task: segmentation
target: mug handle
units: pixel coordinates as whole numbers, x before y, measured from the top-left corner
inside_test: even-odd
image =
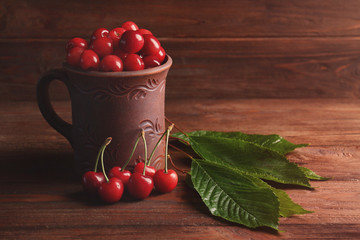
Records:
[[[40,78],[37,84],[37,100],[40,111],[45,119],[49,124],[51,126],[57,131],[65,137],[70,143],[72,146],[72,125],[62,119],[58,115],[54,110],[51,104],[49,97],[49,89],[50,83],[54,80],[61,80],[68,88],[69,79],[64,69],[55,69],[47,72]]]

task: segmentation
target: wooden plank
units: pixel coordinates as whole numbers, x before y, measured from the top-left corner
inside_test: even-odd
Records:
[[[229,39],[221,41],[213,40],[181,41],[177,40],[165,42],[165,45],[175,59],[174,67],[169,74],[168,97],[179,97],[183,95],[196,98],[257,98],[262,97],[269,98],[311,98],[326,97],[347,98],[358,97],[358,75],[357,71],[359,59],[358,55],[354,55],[358,50],[357,43],[360,39],[356,38],[334,38],[298,39],[287,38],[283,39],[247,39],[235,40]],[[173,87],[177,91],[172,91]]]
[[[162,1],[158,0],[149,2],[145,1],[129,2],[110,0],[105,3],[97,1],[90,2],[84,1],[68,1],[64,2],[40,0],[14,0],[10,1],[2,0],[0,15],[1,38],[71,38],[75,36],[88,36],[98,27],[115,27],[128,20],[136,21],[142,28],[148,28],[159,37],[241,37],[314,36],[359,36],[360,32],[359,25],[359,17],[360,5],[359,1],[353,0],[342,1],[336,0],[287,0],[273,1],[231,0],[221,1],[209,0],[205,3],[201,1]]]
[[[278,39],[268,38],[261,39],[162,39],[163,44],[175,61],[168,75],[167,92],[167,98],[320,98],[359,98],[360,94],[358,63],[360,60],[359,51],[360,38],[305,38],[301,39],[285,38]],[[2,55],[0,59],[0,100],[35,100],[35,85],[38,79],[45,71],[55,67],[60,67],[65,58],[64,41],[60,40],[54,41],[41,40],[23,41],[12,41],[2,40],[0,44],[0,51]],[[52,96],[58,100],[69,99],[65,87],[58,83],[52,90]]]
[[[359,149],[360,101],[353,99],[263,99],[211,100],[191,99],[182,101],[172,100],[166,101],[167,116],[186,131],[201,129],[225,131],[240,131],[263,134],[277,133],[296,143],[312,142],[311,146],[297,150],[289,156],[290,160],[312,169],[321,175],[334,177],[326,182],[313,181],[314,190],[286,188],[293,200],[316,213],[281,219],[280,229],[287,231],[278,234],[268,229],[252,230],[212,217],[195,192],[186,186],[183,174],[178,187],[172,193],[161,195],[154,193],[145,201],[131,201],[127,198],[114,205],[104,205],[94,198],[90,198],[82,193],[80,184],[72,169],[72,151],[66,140],[48,126],[41,116],[34,102],[0,102],[0,109],[0,200],[0,238],[9,239],[33,238],[40,239],[86,238],[99,239],[120,236],[125,239],[168,239],[175,236],[179,239],[328,239],[357,239],[360,235],[359,186],[360,153]],[[58,111],[67,121],[70,117],[69,102],[55,102]],[[183,168],[189,168],[189,161],[180,154],[174,152],[174,161]]]
[[[353,148],[356,152],[356,147],[360,145],[360,131],[354,127],[360,126],[359,110],[360,100],[352,99],[239,99],[230,100],[224,99],[212,100],[194,99],[166,99],[166,116],[186,131],[193,131],[202,129],[224,131],[239,131],[257,134],[270,134],[277,133],[296,143],[309,143],[311,147],[318,147],[325,148],[330,145],[339,148],[333,151],[344,151],[344,148]],[[36,155],[44,147],[43,155],[49,154],[60,146],[64,151],[67,144],[65,139],[48,125],[41,115],[36,102],[0,102],[0,131],[2,138],[0,138],[0,150],[4,155],[7,151],[16,155],[19,147],[15,142],[21,138],[21,146],[31,153]],[[67,121],[71,123],[71,111],[70,102],[64,101],[55,101],[53,104],[57,113]],[[18,128],[14,132],[14,122]],[[318,153],[325,156],[325,152]],[[34,138],[39,139],[34,142]],[[354,154],[345,154],[345,156]],[[35,129],[29,128],[31,126]]]
[[[176,239],[183,240],[208,239],[212,240],[243,239],[251,239],[254,233],[250,230],[239,227],[235,228],[234,227],[214,226],[210,227],[206,226],[199,227],[187,226],[180,226],[176,227],[167,225],[155,227],[151,226],[141,226],[141,235],[139,235],[139,226],[126,226],[114,225],[112,226],[102,226],[91,228],[87,228],[86,226],[76,227],[71,229],[46,227],[35,229],[31,232],[26,229],[19,230],[18,234],[12,234],[12,232],[6,231],[1,234],[6,238],[12,238],[15,236],[22,236],[26,235],[28,238],[45,239],[63,239],[70,236],[76,239],[96,239],[119,238],[120,235],[122,240],[123,239],[172,239],[176,236]],[[260,239],[274,239],[274,236],[269,236],[265,233],[258,232],[257,237]],[[102,232],[101,236],[98,232]]]

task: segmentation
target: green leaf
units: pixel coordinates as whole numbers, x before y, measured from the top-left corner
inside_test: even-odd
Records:
[[[238,132],[195,131],[188,133],[188,137],[180,132],[172,135],[193,149],[202,159],[193,159],[191,171],[187,178],[189,186],[196,189],[205,203],[213,214],[224,218],[230,221],[237,222],[249,227],[267,226],[277,229],[279,216],[288,217],[297,214],[312,213],[298,204],[292,201],[285,191],[270,186],[261,179],[270,180],[287,184],[293,184],[310,187],[308,179],[315,180],[327,180],[309,169],[298,166],[294,163],[289,162],[285,155],[297,148],[307,146],[307,144],[294,144],[277,135],[266,135],[246,134]]]
[[[322,181],[330,179],[331,178],[322,177],[316,174],[316,173],[309,169],[304,167],[299,167],[303,172],[308,179],[315,180],[322,180]]]
[[[298,168],[296,164],[289,162],[284,156],[279,153],[252,143],[239,139],[232,139],[219,137],[199,136],[193,136],[189,138],[193,150],[205,160],[221,164],[226,164],[247,174],[260,178],[274,181],[286,184],[292,184],[311,187],[304,173]]]
[[[195,131],[187,133],[189,137],[198,136],[219,137],[223,138],[238,139],[242,140],[259,145],[266,148],[269,148],[282,154],[285,154],[290,152],[297,148],[306,146],[309,144],[294,144],[286,140],[282,137],[278,135],[274,134],[270,135],[248,134],[243,133],[239,132],[227,132],[205,131]],[[182,139],[189,142],[190,138],[181,133],[176,133],[171,136],[173,136]]]
[[[280,204],[279,212],[280,216],[284,217],[288,217],[291,216],[295,214],[305,214],[314,212],[306,210],[299,205],[292,201],[285,191],[271,187],[272,186],[269,186],[274,193],[275,193],[279,200]]]
[[[233,169],[217,163],[198,159],[193,159],[191,169],[191,177],[194,187],[197,191],[213,215],[221,217],[233,222],[239,223],[251,228],[266,226],[277,229],[279,214],[279,203],[277,197],[265,183],[259,179],[248,175],[239,173]]]
[[[282,137],[276,134],[268,135],[251,134],[247,134],[239,132],[226,132],[206,131],[200,130],[202,131],[195,131],[187,133],[187,136],[179,132],[171,135],[177,138],[182,139],[188,142],[191,141],[189,137],[194,136],[202,136],[219,137],[233,139],[238,139],[246,141],[250,143],[253,143],[272,150],[284,155],[292,151],[297,148],[308,146],[308,144],[294,144],[286,140]],[[311,170],[303,167],[299,167],[300,169],[305,175],[308,179],[315,180],[327,180],[331,178],[322,177],[318,175]]]

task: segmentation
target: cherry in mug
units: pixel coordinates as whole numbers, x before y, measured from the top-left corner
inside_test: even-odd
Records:
[[[92,34],[89,41],[79,37],[74,37],[66,43],[65,49],[67,54],[66,61],[69,65],[87,71],[117,72],[126,71],[137,71],[158,66],[163,64],[166,55],[165,51],[156,37],[148,29],[140,29],[133,21],[127,21],[120,26],[122,27],[116,27],[111,30],[104,28],[97,28]]]

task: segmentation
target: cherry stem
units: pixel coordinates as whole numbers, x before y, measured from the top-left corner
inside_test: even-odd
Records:
[[[149,166],[152,158],[161,141],[166,134],[166,130],[159,139],[151,153],[148,161],[147,166]]]
[[[176,166],[172,160],[171,156],[169,154],[168,156],[168,160],[169,158],[170,162],[175,169],[183,173],[184,174],[188,173],[186,172],[188,171],[185,171],[177,167]]]
[[[110,137],[108,137],[105,141],[103,145],[102,146],[101,151],[102,149],[101,154],[101,159],[102,171],[107,182],[109,182],[109,179],[106,174],[104,166],[104,162],[103,157],[105,149],[110,142],[111,142],[112,138]]]
[[[168,155],[168,147],[170,132],[174,126],[174,124],[173,124],[169,126],[166,132],[166,137],[165,152],[165,173],[168,173],[168,167],[167,163]]]
[[[109,141],[109,143],[111,142],[112,138],[110,137],[108,138],[107,138],[103,144],[102,144],[98,153],[94,169],[94,172],[97,172],[98,164],[100,157],[101,153],[103,150],[104,146],[105,146],[107,141]],[[110,140],[107,139],[111,138],[110,139]]]
[[[171,121],[165,116],[165,120],[169,123],[174,125],[176,129],[186,136],[189,137],[187,133],[182,130],[178,127]]]
[[[94,172],[97,172],[98,164],[102,150],[103,146],[103,144],[100,148],[100,149],[97,156],[95,165],[94,170]]]
[[[144,129],[142,129],[141,136],[143,140],[144,146],[144,155],[145,155],[143,174],[145,177],[145,172],[148,160],[147,159],[147,145],[145,135]]]
[[[152,158],[161,141],[163,138],[167,133],[167,131],[164,131],[164,132],[160,138],[159,139],[151,153],[149,158],[147,166],[148,165],[149,167]],[[172,128],[173,130],[174,124],[171,125],[167,128],[170,129],[171,132]]]
[[[127,161],[123,166],[121,170],[122,173],[126,168],[127,166],[134,154],[139,141],[141,137],[141,135],[140,133],[135,143],[130,156]]]

